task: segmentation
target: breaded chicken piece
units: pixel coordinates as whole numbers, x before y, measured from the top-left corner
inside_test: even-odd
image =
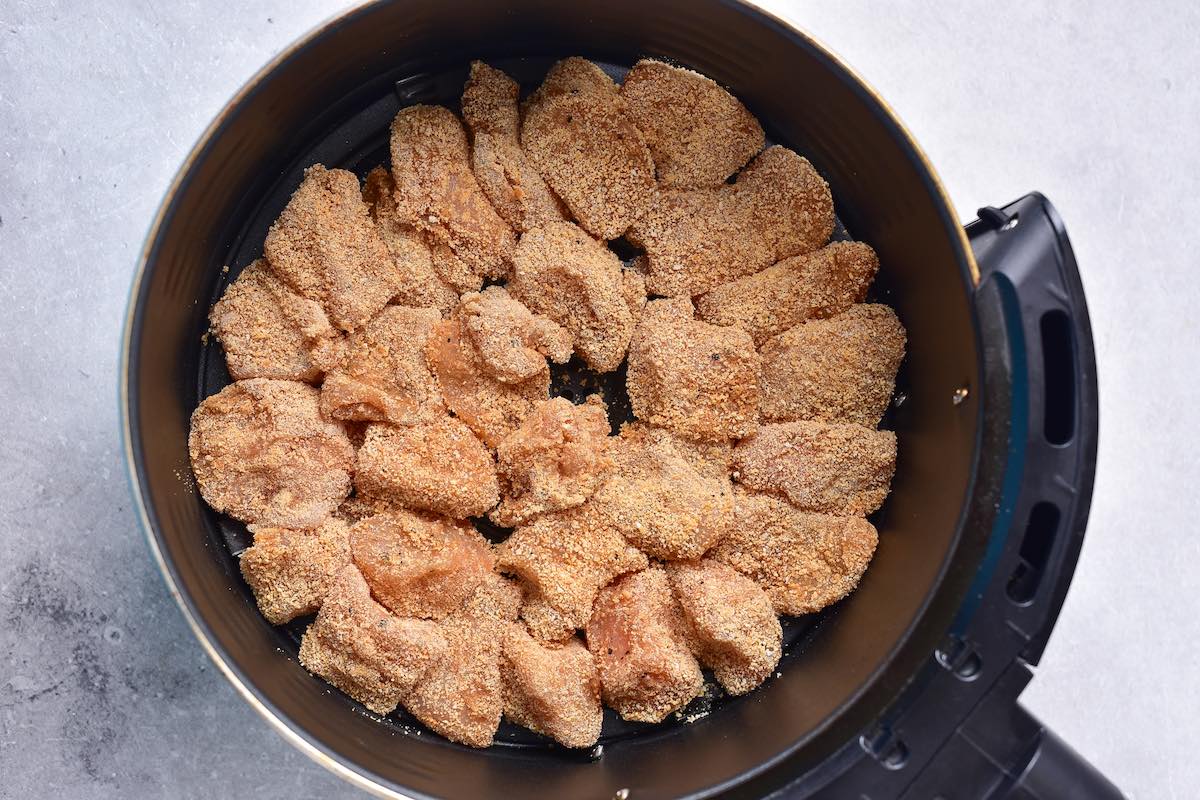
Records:
[[[616,84],[594,63],[574,56],[556,63],[524,108],[521,144],[540,174],[569,209],[576,222],[594,236],[604,240],[618,238],[646,209],[654,184],[654,165],[644,137],[628,116]]]
[[[566,747],[579,748],[594,746],[600,735],[603,711],[599,678],[594,659],[582,642],[575,638],[562,645],[546,645],[532,638],[521,625],[511,624],[505,629],[501,662],[505,716],[517,724],[554,739]]]
[[[499,502],[499,491],[493,457],[488,449],[463,422],[453,417],[444,416],[439,419],[404,427],[376,424],[368,428],[365,441],[358,451],[355,483],[358,490],[366,494],[394,499],[413,509],[430,511],[458,519],[483,515]]]
[[[758,415],[760,359],[748,334],[736,328],[724,328],[693,320],[691,303],[684,297],[648,302],[638,324],[629,349],[627,380],[627,390],[635,416],[640,420],[666,428],[686,438],[717,441],[745,436],[756,428]]]
[[[435,327],[426,351],[427,360],[438,381],[446,406],[460,419],[487,445],[494,448],[508,435],[517,430],[539,403],[547,399],[550,381],[549,368],[545,365],[532,377],[519,383],[504,383],[492,375],[466,333],[461,319],[457,315]]]
[[[697,558],[719,540],[732,513],[732,487],[728,478],[732,450],[727,443],[705,444],[683,440],[662,429],[636,422],[623,425],[619,437],[611,439],[610,451],[615,465],[611,475],[589,503],[612,527],[620,531],[631,544],[653,557],[666,560]]]
[[[191,463],[201,494],[210,506],[243,522],[293,528],[311,528],[320,525],[349,494],[355,453],[342,424],[325,420],[319,413],[319,391],[304,383],[266,379],[249,379],[232,384],[204,400],[192,414],[189,444]]]
[[[778,665],[782,650],[782,629],[769,597],[756,583],[725,564],[711,559],[667,564],[668,576],[685,621],[689,642],[698,660],[713,671],[719,683],[732,695],[745,694],[763,682]]]
[[[896,436],[890,431],[877,431],[860,425],[797,421],[763,425],[755,433],[738,443],[734,450],[734,478],[746,487],[785,497],[801,510],[848,516],[870,514],[881,506],[889,491],[896,461]]]
[[[808,319],[829,317],[839,314],[863,300],[879,266],[877,255],[868,245],[857,242],[834,242],[814,252],[786,259],[758,272],[716,287],[696,300],[697,317],[713,324],[739,327],[749,332],[759,348],[770,338]]]
[[[312,673],[326,680],[376,713],[386,715],[395,709],[403,696],[446,656],[447,642],[435,622],[394,616],[373,600],[366,582],[354,566],[346,566],[333,580],[316,619],[303,635],[299,654],[301,663]]]
[[[315,529],[309,530],[254,525],[248,526],[254,537],[253,545],[241,553],[239,559],[242,575],[254,593],[260,612],[273,624],[283,624],[296,617],[314,613],[319,609],[333,579],[343,568],[351,563],[348,525],[343,521],[331,517]]]
[[[499,569],[518,576],[527,588],[526,604],[532,606],[537,620],[532,623],[523,607],[522,615],[534,636],[544,640],[559,640],[572,631],[585,625],[591,613],[592,603],[598,590],[618,575],[645,568],[648,562],[642,553],[628,544],[619,532],[604,524],[589,506],[585,505],[555,513],[545,514],[522,526],[496,548]],[[539,605],[546,605],[558,614],[547,614],[545,609],[537,610]]]
[[[322,352],[334,353],[338,345],[339,332],[333,328],[319,303],[299,296],[274,274],[265,260],[259,259],[250,264],[226,290],[209,314],[211,329],[223,348],[229,373],[233,379],[266,378],[314,382],[321,377],[322,368],[318,365]]]
[[[491,575],[495,559],[490,545],[480,534],[467,524],[429,515],[422,515],[404,511],[393,511],[366,518],[354,524],[350,530],[350,547],[353,560],[369,584],[373,595],[380,603],[399,616],[440,619],[457,612]]]
[[[756,118],[731,94],[706,76],[658,61],[642,59],[629,71],[620,90],[630,117],[643,134],[653,157],[660,187],[691,188],[720,185],[764,147],[764,133]]]
[[[422,234],[431,251],[433,266],[444,282],[460,293],[479,290],[484,279],[503,277],[508,271],[515,242],[513,233],[485,198],[471,170],[468,143],[461,123],[451,111],[439,106],[416,105],[403,108],[392,121],[390,148],[398,218]]]
[[[532,313],[503,287],[491,286],[478,293],[465,293],[458,311],[466,336],[476,351],[480,364],[491,376],[504,383],[519,383],[537,377],[547,369],[547,358],[559,364],[569,361],[572,350],[572,337],[568,331],[547,317]]]
[[[609,425],[604,407],[597,405],[575,405],[562,398],[552,398],[539,405],[518,430],[506,437],[497,448],[498,470],[502,501],[488,516],[498,525],[512,527],[523,523],[540,514],[569,508],[583,504],[599,487],[611,463],[607,453]]]
[[[781,499],[739,489],[736,494],[734,520],[728,536],[709,554],[711,558],[729,565],[753,580],[766,591],[777,613],[792,615],[813,613],[845,597],[855,588],[873,556],[878,540],[876,529],[866,519],[803,512]]]
[[[563,326],[574,337],[574,349],[594,371],[607,372],[617,368],[625,356],[635,323],[631,308],[631,290],[626,285],[621,262],[613,252],[572,223],[558,223],[529,231],[522,236],[517,248],[512,279],[508,285],[509,292],[535,312],[546,316]]]
[[[402,503],[393,498],[371,496],[355,491],[352,495],[342,502],[334,512],[333,516],[351,525],[365,518],[379,514],[400,511],[409,511]]]
[[[763,418],[771,421],[816,420],[831,422],[852,422],[872,428],[878,424],[892,397],[897,370],[904,355],[906,340],[905,330],[890,307],[876,304],[859,304],[836,316],[804,322],[765,343],[759,351],[763,361],[761,411]]]
[[[447,315],[458,305],[459,293],[442,279],[434,268],[431,253],[423,235],[414,225],[401,219],[395,199],[395,184],[387,170],[380,165],[367,174],[363,187],[363,198],[369,204],[371,215],[391,256],[400,280],[399,286],[392,298],[393,303],[413,307],[435,307],[443,317]]]
[[[519,232],[566,219],[564,209],[521,148],[519,137],[518,84],[506,74],[480,61],[471,63],[469,79],[464,87],[461,104],[463,117],[472,134],[472,166],[482,191],[508,225]]]
[[[476,590],[469,595],[462,605],[458,615],[474,618],[487,618],[503,622],[514,622],[518,619],[523,599],[523,591],[519,583],[495,572],[488,572]]]
[[[402,285],[402,279],[363,201],[358,179],[353,173],[338,169],[328,170],[320,164],[307,168],[302,182],[268,232],[264,244],[264,253],[273,270],[301,296],[320,303],[335,326],[348,331],[362,326],[392,298]]]
[[[386,422],[396,425],[408,425],[436,419],[444,415],[444,406],[438,385],[428,366],[425,351],[434,327],[441,319],[436,309],[388,306],[369,322],[349,336],[337,365],[327,373],[321,392],[321,410],[325,416],[332,419]]]
[[[622,578],[603,589],[597,597],[586,631],[587,646],[595,658],[601,681],[604,702],[628,721],[660,722],[670,713],[683,707],[703,691],[703,678],[699,665],[689,650],[682,612],[672,593],[666,573],[660,568],[650,568]]]
[[[647,209],[626,234],[630,242],[645,249],[647,274],[646,285],[650,293],[669,296],[699,295],[745,275],[752,274],[780,260],[815,250],[827,242],[834,226],[832,198],[827,185],[808,161],[786,148],[774,146],[764,151],[739,175],[735,184],[712,188],[685,190],[662,190],[655,193]]]

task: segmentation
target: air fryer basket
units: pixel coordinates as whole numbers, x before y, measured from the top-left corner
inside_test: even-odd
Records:
[[[786,787],[787,796],[854,789],[865,797],[896,797],[946,768],[949,746],[990,697],[997,708],[1011,710],[1024,683],[1011,665],[1037,661],[1066,589],[1086,520],[1095,456],[1095,375],[1086,312],[1070,246],[1053,210],[1039,195],[987,214],[970,232],[986,274],[982,276],[947,200],[919,150],[879,99],[813,40],[747,5],[722,0],[558,3],[530,0],[504,4],[428,1],[371,4],[330,23],[277,59],[248,85],[202,138],[173,186],[147,241],[128,320],[123,388],[131,470],[153,549],[198,637],[234,684],[288,739],[328,767],[368,788],[395,796],[507,797],[534,792],[548,796],[608,797],[625,788],[634,799],[732,792],[754,797]],[[594,58],[617,76],[641,56],[661,56],[696,69],[731,88],[763,122],[769,138],[805,154],[832,185],[842,234],[869,242],[881,254],[880,298],[894,306],[909,332],[909,349],[891,418],[901,453],[892,494],[878,519],[880,548],[857,593],[828,612],[790,624],[780,675],[746,698],[715,703],[697,722],[635,727],[607,717],[601,747],[587,754],[568,753],[516,728],[502,728],[499,746],[480,753],[424,734],[404,716],[380,720],[306,672],[296,660],[296,629],[275,629],[260,618],[233,556],[246,542],[244,529],[211,512],[188,483],[187,430],[191,409],[228,380],[218,348],[200,345],[209,305],[241,268],[258,256],[265,233],[312,162],[364,171],[386,159],[386,127],[400,106],[423,101],[455,106],[471,59],[480,57],[510,72],[529,91],[556,58],[576,54]],[[1055,765],[1085,767],[1029,719],[1010,714],[1015,721],[975,773],[1014,794],[962,796],[1029,796]],[[599,388],[622,410],[621,379],[598,381],[571,365],[555,375],[555,392],[576,398]],[[935,705],[955,710],[935,721],[910,722]],[[1022,637],[991,641],[1017,618]],[[1023,774],[1035,753],[1043,753],[1041,770]]]

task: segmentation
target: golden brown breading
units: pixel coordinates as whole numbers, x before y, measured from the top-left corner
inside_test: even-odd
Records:
[[[395,617],[372,599],[366,582],[354,566],[346,566],[333,580],[317,618],[304,634],[299,653],[301,663],[312,673],[326,680],[377,713],[386,715],[396,708],[402,697],[446,656],[447,643],[436,623],[416,619]]]
[[[249,529],[254,536],[253,545],[241,553],[239,560],[242,575],[254,593],[260,611],[272,624],[282,624],[296,617],[313,613],[319,609],[333,579],[345,566],[351,563],[348,527],[344,521],[330,517],[317,528],[310,530],[251,525]]]
[[[764,134],[760,124],[739,100],[706,76],[658,61],[643,59],[632,67],[619,91],[626,102],[629,116],[644,135],[655,163],[659,185],[672,188],[691,188],[720,185],[764,147]]]
[[[662,190],[655,193],[646,211],[626,233],[630,241],[646,250],[647,288],[653,294],[676,296],[703,294],[724,283],[758,271],[782,259],[815,250],[827,242],[834,225],[832,199],[827,185],[807,160],[780,146],[765,149],[739,176],[735,184],[711,188],[687,190]]]
[[[564,222],[531,230],[522,236],[517,248],[513,276],[507,289],[532,310],[557,322],[572,334],[576,351],[593,370],[603,372],[615,370],[624,357],[634,328],[634,319],[620,261],[612,251],[577,226]]]
[[[738,443],[734,450],[734,478],[748,488],[784,496],[801,510],[841,515],[863,515],[878,510],[888,493],[896,462],[896,436],[890,431],[877,431],[860,425],[797,421],[763,425],[754,434]]]
[[[635,270],[623,268],[621,272],[621,293],[630,312],[635,327],[648,300],[646,290],[644,276]]]
[[[502,287],[491,286],[478,293],[465,293],[458,311],[466,337],[475,348],[481,367],[498,380],[507,383],[521,383],[545,372],[547,359],[566,364],[572,352],[572,337],[568,331],[547,317],[533,314]]]
[[[388,609],[400,616],[440,619],[457,612],[491,575],[495,559],[489,543],[469,525],[439,517],[403,511],[393,511],[366,518],[354,524],[350,530],[350,547],[353,560],[371,587],[373,596]]]
[[[594,64],[585,59],[572,57],[556,63],[525,107],[520,142],[539,172],[583,228],[596,237],[607,240],[619,237],[646,209],[654,183],[654,164],[643,136],[629,118],[615,83]]]
[[[649,302],[642,314],[629,349],[627,390],[635,416],[640,420],[664,427],[686,438],[718,441],[745,436],[757,427],[760,359],[748,334],[736,328],[724,328],[693,320],[691,304],[685,297]]]
[[[565,211],[561,203],[552,193],[520,146],[518,101],[519,87],[508,75],[480,61],[473,61],[470,76],[464,88],[461,104],[464,120],[472,133],[472,165],[481,189],[503,219],[516,231],[523,232],[541,225],[565,219]]]
[[[355,452],[341,424],[324,420],[319,413],[319,391],[304,383],[266,379],[251,379],[231,384],[203,401],[192,414],[189,446],[192,468],[202,495],[211,507],[244,522],[295,528],[312,528],[324,521],[349,493]]]
[[[499,569],[519,576],[528,590],[526,605],[538,606],[538,598],[557,612],[561,621],[569,625],[568,631],[583,627],[589,618],[593,600],[601,587],[620,574],[644,568],[647,563],[646,557],[626,542],[619,532],[604,524],[587,505],[543,515],[520,527],[505,541],[496,547]],[[554,640],[562,637],[562,630],[547,619],[545,629],[535,621],[529,628],[537,638]],[[523,608],[522,615],[528,625],[530,621]],[[553,615],[541,614],[538,619]]]
[[[388,422],[397,425],[409,425],[438,418],[444,414],[444,406],[437,383],[429,368],[425,355],[428,340],[440,317],[436,309],[389,306],[347,339],[337,366],[329,371],[322,386],[321,409],[325,416],[333,419]]]
[[[620,436],[611,440],[610,451],[615,465],[609,478],[591,500],[590,505],[613,527],[621,532],[629,542],[651,556],[660,559],[697,559],[721,537],[732,511],[732,488],[729,478],[731,448],[727,443],[700,444],[680,439],[664,430],[641,423],[628,423],[622,427]]]
[[[473,593],[466,599],[457,615],[475,618],[487,618],[503,622],[515,622],[518,618],[523,598],[523,592],[519,583],[495,572],[489,572]]]
[[[365,494],[394,499],[413,509],[430,511],[458,519],[483,515],[499,502],[499,491],[493,457],[488,449],[461,420],[445,416],[437,420],[401,427],[379,424],[371,425],[357,456],[356,487]]]
[[[437,378],[445,404],[460,419],[469,426],[484,443],[493,448],[506,436],[515,431],[541,401],[547,399],[550,380],[548,365],[532,377],[520,383],[510,384],[499,381],[486,369],[478,352],[465,334],[461,320],[457,315],[437,325],[429,341],[426,354],[430,367]]]
[[[431,251],[434,268],[445,282],[459,292],[479,290],[484,278],[500,278],[508,272],[515,241],[512,232],[485,198],[471,170],[467,139],[461,123],[453,113],[440,106],[415,105],[402,109],[392,122],[390,148],[398,219],[422,233]]]
[[[768,339],[807,319],[833,316],[862,301],[878,269],[878,257],[868,245],[856,242],[834,242],[814,252],[786,259],[758,272],[716,287],[696,300],[697,317],[714,324],[739,327],[749,332],[759,347]]]
[[[511,624],[505,630],[501,663],[505,716],[517,724],[552,738],[567,747],[578,748],[593,746],[599,738],[603,714],[599,676],[592,655],[579,639],[573,638],[564,645],[545,645],[535,640],[519,625]]]
[[[667,565],[667,572],[686,624],[689,643],[700,662],[713,670],[718,682],[732,695],[745,694],[763,682],[778,665],[782,648],[782,629],[769,597],[757,584],[725,564],[711,559],[693,562],[678,562]]]
[[[709,554],[712,559],[728,564],[756,582],[766,591],[777,613],[793,615],[813,613],[847,596],[856,586],[872,557],[878,541],[876,529],[866,519],[803,512],[781,499],[739,489],[736,493],[734,521],[727,537]]]
[[[816,420],[831,422],[851,422],[871,427],[878,424],[891,399],[897,371],[905,351],[906,333],[892,309],[885,305],[861,304],[830,318],[805,322],[768,341],[760,350],[763,363],[761,410],[763,418],[771,421]]]
[[[593,495],[601,483],[611,463],[607,455],[609,425],[604,408],[598,405],[575,405],[562,398],[553,398],[539,405],[518,430],[506,437],[497,448],[498,470],[503,502],[488,515],[498,525],[509,527],[521,524],[540,514],[579,506]]]
[[[703,675],[686,642],[686,629],[680,608],[672,593],[666,573],[661,568],[650,568],[617,580],[598,594],[586,632],[587,646],[595,658],[601,681],[604,702],[628,721],[658,722],[699,695],[703,689]]]
[[[259,259],[250,264],[225,291],[221,299],[213,306],[209,317],[212,330],[223,348],[230,375],[235,380],[254,378],[315,381],[321,377],[322,368],[315,363],[314,351],[331,351],[337,348],[339,333],[333,328],[320,305],[299,296],[274,274],[265,260]]]
[[[370,205],[371,215],[392,258],[401,283],[391,301],[404,306],[437,308],[442,316],[448,315],[458,303],[459,293],[445,282],[434,268],[431,253],[420,230],[400,218],[395,199],[395,183],[385,168],[379,165],[368,174],[363,184],[363,198]]]
[[[364,324],[385,305],[401,286],[402,280],[362,198],[358,178],[352,173],[340,169],[328,170],[320,164],[307,168],[302,182],[268,232],[264,244],[264,253],[274,272],[302,296],[321,304],[332,323],[343,330],[352,330]]]
[[[355,491],[352,495],[342,502],[332,515],[350,525],[373,515],[397,511],[407,511],[403,504],[393,498],[377,497]]]

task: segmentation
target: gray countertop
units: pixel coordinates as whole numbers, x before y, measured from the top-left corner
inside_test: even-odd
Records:
[[[118,431],[116,378],[119,334],[136,253],[158,202],[192,142],[240,84],[282,47],[343,5],[337,2],[99,2],[81,3],[0,0],[0,337],[6,355],[0,362],[0,770],[0,797],[348,798],[359,794],[293,751],[235,694],[207,660],[164,588],[131,511]],[[877,87],[914,131],[944,179],[964,220],[980,205],[1004,203],[1035,187],[1055,201],[1071,231],[1089,299],[1099,360],[1102,432],[1091,523],[1075,582],[1026,700],[1030,708],[1137,799],[1195,797],[1200,765],[1193,752],[1200,725],[1199,663],[1200,517],[1200,442],[1188,410],[1200,400],[1196,218],[1200,218],[1200,7],[1193,3],[985,2],[847,2],[770,4],[829,43]]]

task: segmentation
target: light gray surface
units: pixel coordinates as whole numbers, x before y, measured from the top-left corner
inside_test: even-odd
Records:
[[[55,3],[0,1],[0,343],[0,643],[0,797],[302,798],[359,796],[285,745],[214,672],[163,588],[130,510],[117,427],[116,382],[118,339],[134,259],[157,203],[191,144],[235,89],[282,47],[343,5],[335,2],[200,3]],[[1196,153],[1200,142],[1200,13],[1192,2],[1162,2],[1138,9],[1086,2],[869,3],[855,2],[772,4],[826,41],[881,90],[922,142],[966,220],[976,208],[1040,188],[1058,205],[1072,233],[1092,311],[1102,384],[1100,467],[1087,542],[1063,615],[1026,700],[1033,710],[1134,796],[1143,800],[1194,797],[1200,766],[1193,754],[1200,697],[1194,677],[1200,658],[1197,448],[1193,405],[1200,399],[1195,232],[1200,203]]]

